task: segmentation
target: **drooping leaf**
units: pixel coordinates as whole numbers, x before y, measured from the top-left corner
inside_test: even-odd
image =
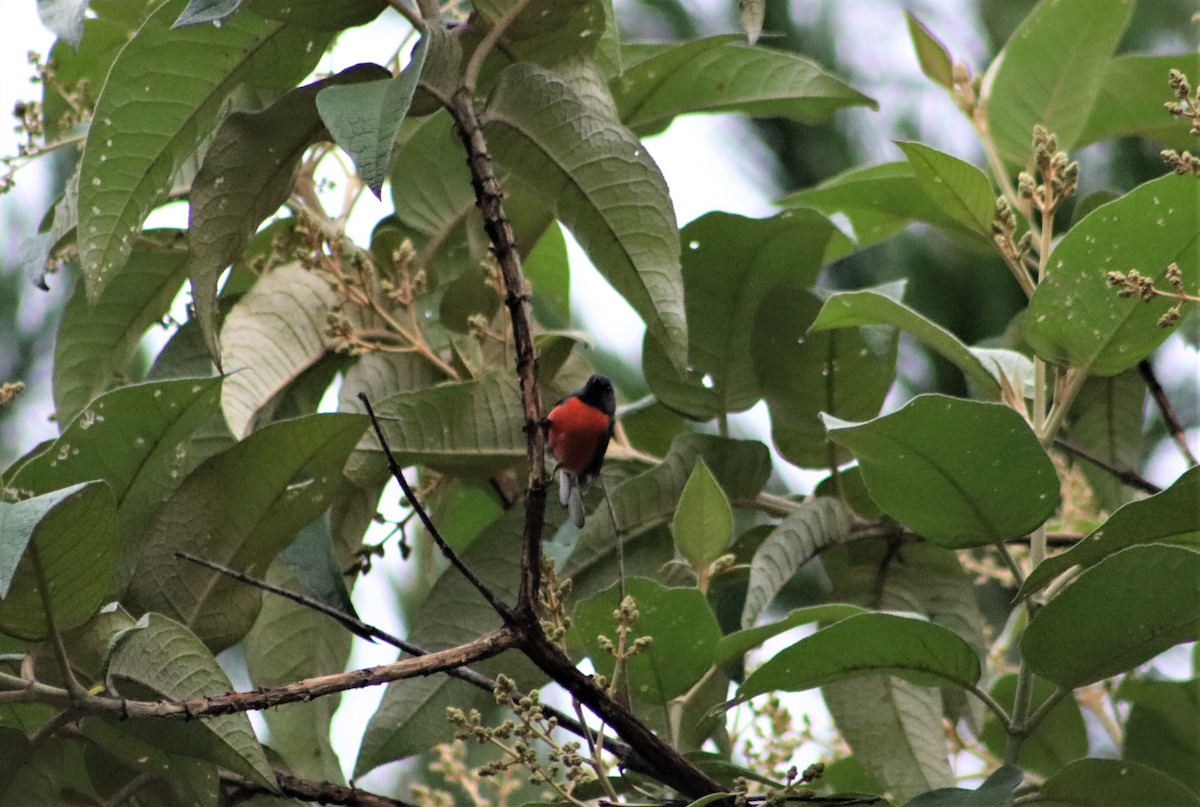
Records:
[[[153,610],[179,619],[211,647],[222,649],[241,639],[254,623],[262,592],[174,556],[177,549],[259,576],[296,534],[329,506],[332,495],[344,484],[341,472],[346,459],[367,425],[362,415],[324,414],[273,423],[205,462],[186,479],[155,515],[129,591],[129,602],[142,610]]]
[[[45,593],[57,630],[69,630],[87,622],[105,600],[118,557],[115,502],[108,486],[100,482],[78,484],[18,502],[0,502],[0,631],[30,641],[47,638],[49,629],[40,580],[45,579]]]
[[[1001,158],[1010,165],[1023,166],[1032,161],[1031,141],[1034,124],[1040,124],[1057,136],[1060,148],[1069,149],[1078,142],[1100,91],[1104,69],[1124,31],[1133,8],[1132,0],[1117,0],[1099,5],[1087,0],[1062,0],[1038,4],[1017,28],[988,72],[990,88],[985,92],[988,114],[988,127]]]
[[[951,58],[944,45],[910,12],[906,10],[905,17],[911,39],[923,74],[949,91],[953,89],[953,67]]]
[[[986,236],[991,236],[991,226],[996,212],[995,193],[985,174],[973,165],[920,143],[897,141],[897,144],[907,157],[922,190],[946,214],[966,227]]]
[[[315,98],[324,87],[368,81],[389,73],[378,65],[361,64],[287,93],[267,109],[257,113],[235,112],[226,117],[214,136],[191,187],[188,230],[188,275],[191,279],[196,315],[214,358],[221,355],[216,339],[217,317],[217,285],[220,274],[241,255],[262,222],[277,211],[291,193],[300,160],[309,145],[329,137],[317,111]]]
[[[1073,696],[1066,696],[1056,704],[1022,743],[1018,762],[1022,768],[1049,777],[1072,761],[1088,755],[1087,728],[1080,708]],[[1008,736],[994,714],[988,711],[980,738],[990,752],[1002,758]],[[1016,674],[1007,674],[994,681],[989,694],[999,703],[1007,706],[1015,701],[1017,678]],[[1042,679],[1034,679],[1032,692],[1031,711],[1049,699],[1056,692],[1054,685]]]
[[[336,295],[322,277],[295,264],[285,264],[266,275],[236,304],[225,319],[221,334],[222,364],[228,375],[222,391],[222,408],[231,431],[237,436],[244,437],[252,430],[257,412],[322,357],[332,343],[326,332],[328,327],[327,316],[336,302]]]
[[[887,673],[920,686],[940,686],[950,683],[963,687],[974,686],[982,673],[975,650],[951,630],[927,621],[883,613],[868,613],[848,617],[820,630],[779,652],[750,675],[738,690],[738,700],[743,701],[768,691],[798,691],[873,673]]]
[[[79,283],[63,314],[55,344],[54,391],[57,419],[68,423],[97,395],[111,386],[115,376],[123,370],[147,329],[162,318],[185,278],[187,252],[181,248],[182,232],[160,231],[140,237],[124,269],[97,299],[88,300],[84,282]]]
[[[1169,776],[1145,765],[1134,762],[1107,759],[1085,758],[1070,763],[1057,772],[1044,783],[1032,804],[1042,807],[1124,807],[1128,805],[1171,805],[1175,807],[1197,807],[1200,803],[1200,796]]]
[[[826,496],[808,500],[782,521],[760,545],[752,560],[746,596],[741,616],[741,626],[745,629],[751,628],[761,614],[796,571],[823,550],[850,539],[851,513],[837,500]]]
[[[1060,686],[1074,688],[1126,672],[1174,645],[1200,640],[1200,552],[1186,547],[1153,544],[1128,548],[1110,556],[1085,571],[1080,577],[1035,614],[1021,640],[1021,656],[1031,670]],[[1069,654],[1060,651],[1067,642],[1075,649]],[[1112,603],[1121,603],[1119,608],[1105,607]]]
[[[214,129],[236,87],[246,83],[268,94],[289,88],[312,69],[324,50],[330,35],[265,20],[243,9],[218,28],[207,25],[172,30],[170,26],[183,7],[183,0],[171,0],[155,10],[117,57],[100,93],[82,157],[79,191],[79,248],[89,299],[96,301],[106,285],[122,270],[136,234],[150,210],[166,197],[172,176]]]
[[[719,557],[728,545],[733,533],[733,515],[727,498],[702,458],[698,458],[680,496],[679,503],[671,527],[676,545],[687,560],[697,569],[705,569]]]
[[[1172,302],[1159,298],[1145,303],[1136,295],[1124,299],[1105,281],[1108,271],[1127,273],[1134,269],[1169,290],[1164,277],[1168,264],[1177,263],[1186,289],[1200,285],[1200,254],[1196,224],[1200,217],[1200,186],[1190,177],[1167,175],[1143,184],[1113,202],[1101,206],[1069,230],[1050,255],[1047,274],[1034,293],[1025,317],[1025,336],[1038,355],[1049,361],[1087,370],[1096,375],[1111,376],[1133,366],[1148,355],[1173,332],[1155,324]]]
[[[152,697],[179,699],[225,694],[234,688],[211,653],[186,627],[160,614],[151,614],[146,628],[126,634],[113,656],[108,673],[123,687],[141,696],[148,690]],[[236,771],[271,789],[275,788],[275,777],[245,713],[231,713],[188,722],[170,720],[134,721],[120,725],[141,728],[141,736],[168,750],[207,760]]]
[[[938,395],[921,395],[893,413],[856,426],[826,415],[823,419],[832,439],[850,448],[859,461],[870,496],[885,512],[927,539],[947,548],[962,548],[999,542],[1024,535],[1048,518],[1058,503],[1058,481],[1053,465],[1023,416],[1003,405],[969,401]]]
[[[843,107],[857,105],[876,107],[877,103],[809,61],[790,53],[743,45],[739,35],[722,35],[695,40],[676,46],[626,46],[623,50],[631,65],[609,84],[622,121],[640,136],[661,132],[676,116],[689,113],[739,112],[750,116],[783,117],[809,124],[821,122]]]
[[[810,332],[810,327],[821,309],[821,301],[811,292],[788,285],[774,288],[764,299],[755,316],[751,348],[754,371],[770,413],[774,446],[786,460],[801,467],[826,468],[849,460],[849,453],[830,442],[818,416],[823,412],[851,419],[866,419],[878,414],[895,376],[897,331],[886,329]]]
[[[954,364],[992,396],[998,395],[1000,389],[995,377],[974,353],[951,333],[892,297],[870,290],[837,293],[827,299],[809,330],[814,332],[832,328],[853,327],[868,325],[891,325],[907,332]]]
[[[643,367],[649,386],[660,402],[692,418],[709,419],[744,410],[758,402],[761,392],[751,357],[753,331],[744,325],[753,319],[761,304],[783,283],[804,288],[814,283],[832,227],[826,218],[811,210],[794,210],[761,221],[721,212],[710,213],[686,225],[680,235],[683,244],[682,267],[689,336],[688,370],[685,375],[676,370],[657,341],[648,333],[643,343]]]
[[[361,178],[378,198],[390,166],[396,136],[411,103],[428,51],[428,39],[422,38],[413,50],[409,63],[400,75],[380,80],[323,87],[316,95],[316,103],[321,119],[337,144],[351,156]]]
[[[942,788],[922,794],[906,803],[904,807],[1011,807],[1014,803],[1014,789],[1022,783],[1024,776],[1022,769],[1012,765],[1003,765],[995,771],[974,791],[961,788]]]
[[[496,159],[520,178],[571,231],[605,278],[630,302],[677,367],[685,366],[688,342],[679,254],[678,232],[667,188],[660,171],[636,137],[610,116],[580,100],[560,78],[545,70],[526,63],[505,68],[480,120]]]
[[[1148,498],[1132,502],[1119,509],[1099,528],[1066,552],[1046,559],[1030,573],[1021,589],[1020,596],[1026,597],[1040,590],[1061,574],[1074,566],[1089,568],[1107,557],[1128,547],[1149,544],[1173,544],[1200,550],[1200,509],[1195,506],[1200,499],[1200,468],[1191,468],[1165,490]]]
[[[643,636],[654,637],[645,651],[630,658],[621,674],[628,675],[631,696],[648,703],[660,704],[685,693],[706,674],[712,664],[720,630],[704,596],[696,588],[667,588],[652,580],[632,576],[626,582],[627,593],[635,600],[638,617],[631,627],[626,646]],[[598,637],[604,635],[617,644],[617,622],[613,615],[620,603],[620,586],[615,585],[578,604],[573,615],[572,641],[583,646],[600,672],[612,680],[614,665],[613,655],[601,648]]]

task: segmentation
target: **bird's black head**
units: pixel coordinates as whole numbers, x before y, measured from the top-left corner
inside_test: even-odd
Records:
[[[578,393],[579,397],[583,402],[604,412],[611,417],[615,415],[616,406],[614,389],[609,379],[605,376],[598,374],[593,374]]]

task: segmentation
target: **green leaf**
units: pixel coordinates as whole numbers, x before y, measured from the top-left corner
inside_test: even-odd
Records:
[[[1032,671],[1067,689],[1078,687],[1128,671],[1173,646],[1200,638],[1200,552],[1184,547],[1153,544],[1127,548],[1103,560],[1080,575],[1076,581],[1038,611],[1029,624],[1021,640],[1021,656]],[[1070,654],[1061,652],[1066,645],[1074,648]]]
[[[820,300],[808,291],[787,285],[774,288],[764,299],[755,316],[752,343],[753,367],[771,416],[773,444],[785,459],[799,467],[822,468],[848,460],[849,454],[829,441],[819,418],[821,411],[856,420],[877,416],[895,377],[896,331],[888,329],[859,330],[810,333],[810,327],[821,308]]]
[[[445,719],[447,706],[465,709],[482,708],[495,702],[491,694],[442,675],[389,683],[379,707],[367,725],[354,770],[355,778],[387,762],[417,754],[453,738],[454,728]],[[461,574],[451,569],[441,575],[413,616],[407,639],[425,650],[437,650],[467,642],[501,626],[499,618]],[[521,550],[524,527],[524,508],[512,508],[480,534],[461,558],[500,599],[514,603],[519,588]],[[502,672],[516,679],[521,687],[537,686],[545,679],[525,662],[515,662],[509,655],[472,666],[489,675]],[[546,535],[554,533],[565,518],[565,510],[554,507],[547,509]]]
[[[828,119],[837,110],[850,105],[877,108],[877,103],[806,59],[785,52],[742,45],[740,35],[722,35],[695,40],[676,46],[654,48],[649,57],[638,61],[609,83],[621,120],[641,136],[663,131],[677,115],[692,113],[736,112],[755,117],[782,117],[813,125]],[[625,52],[637,53],[636,48],[628,47]]]
[[[1185,289],[1200,285],[1200,254],[1196,224],[1200,217],[1200,187],[1193,178],[1169,175],[1144,183],[1117,200],[1101,206],[1069,230],[1049,256],[1047,274],[1032,297],[1024,320],[1026,337],[1031,347],[1044,359],[1105,376],[1114,375],[1139,363],[1171,334],[1171,329],[1156,326],[1157,319],[1170,307],[1171,301],[1159,298],[1145,303],[1136,296],[1122,298],[1106,281],[1106,272],[1135,270],[1155,281],[1161,289],[1171,288],[1164,278],[1166,267],[1174,261],[1180,268]]]
[[[534,0],[521,4],[514,0],[478,0],[473,5],[482,20],[471,20],[482,29],[491,26],[521,6],[518,14],[511,18],[501,38],[501,49],[516,61],[530,62],[558,69],[578,56],[590,60],[606,29],[606,17],[612,14],[600,0]]]
[[[44,494],[59,486],[100,479],[107,483],[116,502],[120,553],[119,590],[129,578],[148,522],[163,501],[194,466],[187,450],[197,427],[215,413],[221,379],[186,379],[121,387],[98,398],[73,421],[54,442],[10,476],[8,486]]]
[[[1159,805],[1175,807],[1197,807],[1200,803],[1200,796],[1167,775],[1139,763],[1107,759],[1085,758],[1070,763],[1047,780],[1035,798],[1027,803],[1039,807],[1127,807],[1131,805]]]
[[[206,25],[173,30],[169,27],[182,8],[182,0],[172,0],[157,8],[117,57],[100,93],[82,156],[79,192],[79,247],[89,299],[97,300],[107,284],[120,272],[145,217],[168,193],[172,176],[210,135],[225,112],[230,94],[242,83],[269,93],[289,88],[315,66],[331,36],[272,22],[243,10],[217,27]]]
[[[626,640],[626,649],[639,637],[653,637],[647,649],[629,658],[621,675],[628,675],[631,695],[642,702],[660,704],[684,694],[706,674],[712,665],[720,631],[715,618],[703,594],[694,588],[667,588],[652,580],[633,576],[626,581],[627,594],[635,600],[638,618],[632,625]],[[612,680],[615,660],[610,653],[602,649],[598,636],[607,636],[615,645],[617,641],[617,622],[613,614],[620,604],[620,586],[615,585],[578,604],[573,614],[572,641],[585,647],[597,670]]]
[[[995,771],[975,790],[968,790],[961,788],[942,788],[922,794],[906,803],[904,807],[1011,807],[1014,802],[1014,790],[1022,783],[1024,776],[1021,768],[1011,765],[1003,765]]]
[[[1132,703],[1125,725],[1123,755],[1125,760],[1144,764],[1166,773],[1181,783],[1195,785],[1200,782],[1200,676],[1187,681],[1153,680],[1147,677],[1125,676],[1115,695],[1116,699]]]
[[[751,649],[760,645],[770,638],[798,626],[820,622],[836,622],[851,616],[867,612],[858,606],[841,603],[831,603],[792,610],[783,619],[760,626],[736,631],[722,637],[716,650],[714,664],[720,665],[739,657]]]
[[[1171,92],[1167,84],[1168,71],[1177,68],[1193,79],[1200,74],[1200,53],[1180,53],[1168,56],[1124,55],[1109,61],[1101,78],[1099,94],[1079,140],[1079,146],[1116,137],[1135,135],[1150,139],[1177,149],[1194,148],[1194,139],[1187,134],[1188,128],[1177,118],[1165,113],[1162,105],[1171,99]]]
[[[336,295],[322,275],[302,268],[297,264],[284,264],[261,278],[227,315],[221,333],[222,365],[228,373],[222,392],[222,408],[231,431],[238,437],[244,437],[254,429],[257,412],[323,357],[332,343],[327,333],[327,318],[337,301]]]
[[[87,482],[14,503],[0,501],[0,631],[30,641],[47,638],[49,628],[36,565],[40,563],[47,587],[46,595],[58,630],[69,630],[87,622],[106,599],[118,556],[115,503],[110,489],[103,482]]]
[[[1084,384],[1071,408],[1071,416],[1064,436],[1074,445],[1117,467],[1139,468],[1143,454],[1143,427],[1146,387],[1140,373],[1133,368],[1115,376],[1089,378]],[[1093,491],[1097,507],[1110,513],[1125,504],[1132,498],[1132,490],[1125,486],[1110,473],[1085,460],[1075,460]]]
[[[315,97],[324,87],[366,81],[389,73],[378,65],[363,64],[289,92],[261,113],[235,112],[226,117],[218,129],[191,186],[188,231],[188,275],[191,279],[196,315],[213,356],[221,356],[216,337],[217,320],[217,287],[219,275],[243,253],[261,223],[280,208],[292,191],[300,161],[309,145],[330,138],[317,112]]]
[[[386,0],[344,0],[331,4],[325,0],[242,0],[248,8],[269,19],[279,20],[306,28],[334,31],[365,24],[376,18],[387,6]]]
[[[663,461],[652,469],[633,477],[609,490],[612,508],[601,507],[591,514],[575,548],[560,574],[575,579],[577,591],[588,573],[612,557],[618,530],[614,529],[612,511],[617,514],[621,539],[626,544],[657,527],[668,523],[676,510],[679,498],[697,458],[703,458],[734,507],[751,505],[769,477],[771,468],[770,455],[766,446],[756,441],[740,441],[689,432],[675,439]]]
[[[1003,405],[962,400],[940,395],[921,395],[893,413],[862,424],[850,424],[830,416],[822,417],[832,439],[850,448],[858,459],[871,497],[883,510],[909,528],[937,544],[951,549],[981,546],[1022,536],[1046,520],[1058,504],[1059,483],[1052,463],[1023,416]]]
[[[810,210],[795,210],[760,220],[719,212],[710,213],[688,224],[679,235],[684,246],[682,268],[689,336],[688,368],[685,375],[676,370],[657,341],[648,333],[643,343],[643,366],[649,388],[662,403],[692,418],[709,419],[750,408],[762,395],[752,361],[752,331],[744,325],[752,321],[761,304],[783,283],[804,288],[814,283],[833,227],[822,215]]]
[[[681,553],[696,570],[706,570],[723,552],[728,545],[733,533],[733,515],[727,498],[702,457],[698,458],[680,496],[679,503],[671,527],[676,545]]]
[[[1129,503],[1115,512],[1103,525],[1066,552],[1046,559],[1030,573],[1020,591],[1020,597],[1027,597],[1043,588],[1062,573],[1075,566],[1087,569],[1113,554],[1129,547],[1147,544],[1172,544],[1200,550],[1200,510],[1194,504],[1200,500],[1200,467],[1194,467],[1185,472],[1167,489],[1151,497]]]
[[[1049,777],[1071,761],[1087,756],[1088,751],[1087,728],[1080,708],[1073,696],[1060,699],[1022,744],[1018,762],[1022,769]],[[995,715],[988,710],[980,738],[991,753],[1002,759],[1008,736]],[[1007,674],[999,678],[993,683],[990,694],[999,704],[1013,704],[1016,694],[1017,675]],[[1033,682],[1032,710],[1044,703],[1055,694],[1055,685],[1036,677]]]
[[[929,78],[947,90],[953,90],[954,86],[952,60],[944,45],[910,12],[906,11],[905,16],[911,40],[923,73]]]
[[[428,40],[423,37],[413,50],[409,63],[400,75],[377,81],[325,87],[316,94],[316,106],[325,125],[337,144],[352,157],[361,180],[379,197],[390,166],[395,140],[412,100],[428,52]]]
[[[902,303],[876,291],[865,290],[836,293],[827,300],[810,328],[810,332],[836,328],[886,324],[894,326],[907,332],[955,365],[993,397],[999,394],[1000,388],[996,379],[982,361],[953,334]]]
[[[416,464],[455,474],[491,476],[524,460],[527,454],[527,442],[523,429],[524,417],[519,390],[510,371],[497,370],[472,381],[452,383],[398,394],[374,403],[385,434],[398,461],[403,465]]]
[[[688,342],[679,256],[679,238],[668,190],[661,173],[638,139],[618,122],[580,99],[557,75],[529,64],[515,64],[504,70],[481,118],[494,157],[530,187],[570,230],[603,275],[643,318],[651,335],[658,339],[677,368],[685,366]]]
[[[951,233],[978,240],[979,235],[948,215],[924,193],[910,163],[905,161],[851,169],[816,186],[782,198],[778,204],[787,207],[812,207],[834,220],[840,230],[831,240],[824,257],[826,264],[890,238],[914,221],[928,222]]]
[[[154,696],[177,700],[225,694],[234,688],[211,653],[186,627],[160,614],[151,614],[146,628],[126,634],[114,655],[107,673],[119,683],[119,688],[138,698],[148,689]],[[244,712],[207,717],[203,720],[185,722],[172,720],[134,721],[120,725],[140,728],[139,735],[172,752],[205,759],[238,772],[273,790],[276,786],[274,774]]]
[[[202,23],[220,21],[232,14],[241,4],[242,0],[188,0],[187,6],[172,25],[173,29]]]
[[[140,237],[125,267],[96,299],[88,300],[84,283],[80,282],[63,312],[54,349],[54,392],[57,420],[68,423],[97,395],[113,385],[114,379],[124,368],[148,328],[161,320],[184,280],[188,255],[182,248],[180,231],[157,231]]]
[[[256,620],[262,593],[213,571],[174,556],[179,549],[257,576],[262,576],[276,555],[309,523],[327,508],[334,493],[344,484],[341,472],[346,459],[366,427],[366,419],[360,415],[326,414],[273,423],[205,462],[187,478],[155,515],[129,591],[129,601],[141,609],[157,611],[182,621],[210,646],[221,649],[241,639]]]
[[[904,152],[923,191],[946,214],[966,227],[990,238],[996,211],[996,195],[986,175],[976,167],[957,158],[916,142],[896,141],[896,145]]]
[[[564,326],[571,321],[570,298],[570,267],[565,239],[558,224],[553,222],[523,261],[522,270],[535,292],[532,302],[534,313],[538,321],[550,324],[558,323]]]
[[[78,115],[67,95],[70,87],[77,87],[80,80],[86,77],[104,77],[108,72],[114,59],[133,34],[141,20],[132,21],[132,27],[112,19],[107,15],[83,20],[83,36],[81,41],[72,42],[62,37],[50,50],[49,61],[54,64],[55,81],[42,83],[42,114],[48,143],[61,138],[78,122]],[[86,8],[86,0],[53,0],[62,3],[81,2],[81,7]],[[60,217],[56,214],[55,223],[57,229]]]
[[[942,686],[947,682],[966,688],[975,686],[981,674],[980,662],[974,649],[951,630],[927,621],[883,613],[868,613],[848,617],[816,632],[781,651],[750,675],[738,690],[737,700],[741,702],[763,693],[774,691],[800,691],[873,673],[887,673],[919,686]]]
[[[1057,136],[1060,148],[1068,150],[1078,143],[1100,91],[1105,67],[1127,26],[1133,6],[1132,0],[1117,0],[1099,5],[1089,0],[1061,0],[1039,3],[1015,31],[989,71],[984,83],[988,127],[1001,158],[1008,164],[1023,166],[1032,161],[1031,141],[1034,124],[1040,124]]]
[[[750,628],[787,582],[802,566],[826,548],[837,545],[850,539],[851,514],[836,498],[818,497],[806,501],[777,525],[755,552],[751,565],[745,601],[741,615],[741,627]]]

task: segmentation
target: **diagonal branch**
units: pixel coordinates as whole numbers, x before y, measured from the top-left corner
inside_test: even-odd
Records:
[[[1143,477],[1135,471],[1126,467],[1118,465],[1098,456],[1093,453],[1062,438],[1055,438],[1054,443],[1069,454],[1095,465],[1105,471],[1124,484],[1152,495],[1161,492],[1161,488]]]
[[[408,802],[324,781],[307,780],[275,770],[276,781],[284,796],[324,805],[342,805],[346,807],[414,807]],[[221,781],[232,788],[235,796],[276,795],[274,791],[258,783],[230,771],[221,771]]]
[[[1187,443],[1186,432],[1182,425],[1174,408],[1157,378],[1153,365],[1149,359],[1144,359],[1137,364],[1139,371],[1159,410],[1168,431],[1178,446],[1180,451],[1191,467],[1199,464]]]

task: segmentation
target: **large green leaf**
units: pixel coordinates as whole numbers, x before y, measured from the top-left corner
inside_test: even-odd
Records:
[[[811,210],[795,210],[760,220],[719,212],[709,213],[685,226],[680,235],[683,245],[682,268],[689,336],[688,369],[683,375],[672,365],[661,345],[648,333],[643,344],[643,367],[650,389],[662,403],[692,418],[709,419],[750,408],[762,395],[751,357],[753,329],[747,328],[764,300],[783,284],[806,288],[814,282],[833,226],[821,215]]]
[[[1070,763],[1048,779],[1034,798],[1024,803],[1038,807],[1128,807],[1132,805],[1157,805],[1176,807],[1200,807],[1200,796],[1169,776],[1140,763],[1117,760],[1085,758]]]
[[[162,319],[183,282],[188,256],[182,245],[182,234],[178,231],[158,231],[145,234],[139,239],[124,269],[97,298],[89,300],[83,282],[79,283],[63,312],[54,349],[54,394],[57,420],[69,422],[98,394],[109,388],[130,358],[148,328]]]
[[[820,630],[779,652],[750,675],[738,690],[739,702],[770,691],[798,691],[874,673],[887,673],[920,686],[940,686],[950,683],[963,687],[974,687],[981,674],[980,662],[974,649],[954,632],[933,622],[883,613],[868,613],[848,617]]]
[[[153,514],[197,462],[188,450],[197,427],[215,413],[221,379],[185,379],[120,387],[94,401],[42,452],[23,465],[7,480],[10,487],[43,494],[57,487],[98,479],[107,483],[116,502],[121,552],[118,590],[130,576],[145,530]]]
[[[333,344],[327,333],[329,314],[338,298],[323,277],[296,264],[287,264],[277,268],[261,279],[238,302],[226,317],[221,333],[221,353],[224,370],[229,373],[222,391],[222,409],[234,436],[243,437],[253,430],[257,413],[303,373],[317,363]]]
[[[519,390],[512,374],[506,371],[495,371],[473,381],[451,383],[396,394],[383,400],[373,402],[392,450],[402,465],[419,464],[448,472],[487,476],[520,463],[527,456],[527,442],[523,429],[524,417]]]
[[[1178,149],[1194,148],[1194,139],[1188,135],[1188,127],[1181,119],[1164,113],[1163,104],[1173,97],[1166,81],[1170,69],[1179,69],[1190,77],[1200,76],[1200,53],[1180,53],[1168,56],[1124,55],[1110,61],[1102,74],[1100,93],[1079,139],[1079,145],[1115,137],[1134,135],[1151,139]]]
[[[1053,465],[1023,416],[1003,405],[968,401],[940,395],[921,395],[893,413],[862,424],[850,424],[826,415],[823,419],[832,439],[850,448],[859,461],[870,496],[880,507],[907,527],[942,546],[952,549],[979,546],[1019,537],[1041,524],[1058,504],[1058,481]]]
[[[740,112],[751,116],[782,117],[810,124],[824,121],[840,108],[857,104],[876,108],[878,104],[811,62],[792,53],[742,45],[737,35],[722,35],[696,40],[672,47],[650,46],[627,46],[624,51],[636,62],[609,83],[621,118],[634,131],[645,136],[663,130],[677,115],[700,112]]]
[[[1102,86],[1104,68],[1124,32],[1133,8],[1132,0],[1115,0],[1099,4],[1089,0],[1058,0],[1040,3],[1018,27],[991,68],[985,86],[989,130],[1001,158],[1008,164],[1023,166],[1032,161],[1031,144],[1033,126],[1040,124],[1056,135],[1061,148],[1069,149],[1079,141]]]
[[[1190,177],[1167,175],[1145,183],[1118,199],[1096,209],[1068,231],[1049,256],[1047,274],[1033,295],[1025,319],[1025,336],[1039,356],[1053,362],[1087,370],[1096,375],[1114,375],[1137,364],[1170,335],[1172,329],[1157,327],[1156,322],[1172,302],[1161,299],[1144,302],[1135,295],[1124,299],[1106,282],[1106,272],[1136,270],[1169,291],[1164,275],[1169,263],[1177,263],[1186,289],[1200,285],[1200,227],[1200,184]]]
[[[1073,566],[1089,568],[1112,554],[1128,547],[1153,543],[1182,545],[1200,551],[1200,506],[1200,467],[1194,467],[1185,472],[1167,489],[1151,497],[1129,503],[1115,512],[1103,525],[1066,552],[1046,559],[1029,574],[1019,594],[1024,597],[1036,592]]]
[[[0,631],[27,640],[43,640],[49,632],[40,578],[44,576],[48,603],[58,630],[67,630],[86,623],[106,599],[118,556],[118,537],[116,529],[116,509],[111,490],[102,481],[79,484],[19,502],[0,502]]]
[[[376,65],[362,64],[290,92],[260,113],[233,112],[222,123],[213,138],[191,187],[188,232],[188,275],[191,279],[196,315],[213,356],[220,356],[216,338],[217,316],[217,285],[220,274],[240,256],[261,223],[279,209],[293,190],[296,172],[306,149],[315,142],[330,138],[316,109],[316,96],[324,87],[367,81],[389,73]]]
[[[755,552],[750,567],[749,580],[741,616],[741,628],[750,628],[796,571],[823,550],[849,540],[852,514],[840,501],[828,497],[815,497],[804,503],[775,527]]]
[[[179,619],[213,648],[224,648],[243,638],[257,616],[262,593],[208,569],[174,557],[178,549],[260,576],[302,527],[321,514],[344,483],[341,471],[347,457],[366,426],[366,419],[360,415],[324,414],[271,424],[202,464],[183,483],[155,515],[130,589],[129,602],[142,610],[153,610]]]
[[[225,111],[232,91],[244,83],[271,94],[290,87],[314,67],[332,35],[265,20],[243,9],[218,27],[206,25],[172,30],[171,25],[183,8],[183,0],[171,0],[155,10],[117,57],[100,93],[82,157],[79,193],[79,247],[89,299],[96,300],[108,283],[120,272],[133,245],[133,238],[150,210],[167,196],[172,176],[211,133]]]
[[[638,616],[626,639],[626,650],[641,636],[653,637],[648,648],[628,660],[621,674],[628,675],[629,691],[636,699],[658,705],[684,694],[704,676],[712,665],[721,630],[703,594],[695,588],[666,588],[655,581],[634,576],[624,582],[627,593],[635,600]],[[614,657],[601,647],[599,638],[602,634],[617,644],[617,623],[613,616],[621,601],[621,586],[615,584],[576,606],[572,619],[572,642],[585,647],[597,670],[612,680],[614,669]]]
[[[1064,688],[1074,688],[1126,672],[1175,645],[1200,640],[1200,552],[1185,547],[1154,544],[1127,548],[1097,563],[1035,614],[1021,640],[1021,654],[1029,669]],[[1073,649],[1069,654],[1061,651],[1066,645]]]
[[[667,186],[657,166],[637,138],[616,120],[581,100],[560,77],[530,64],[515,64],[504,70],[481,118],[494,157],[530,187],[571,231],[602,274],[645,320],[649,333],[658,339],[677,368],[685,366],[688,342],[679,254],[679,237]]]
[[[131,697],[160,697],[176,700],[225,694],[234,688],[206,646],[184,626],[160,614],[151,614],[146,628],[126,634],[113,656],[108,672]],[[275,777],[245,713],[212,716],[196,721],[160,720],[129,722],[122,725],[169,751],[208,760],[242,774],[269,788],[275,788]]]
[[[973,165],[920,143],[897,141],[897,145],[905,154],[923,191],[946,214],[963,225],[985,236],[991,236],[991,226],[996,212],[995,193],[985,174]]]
[[[325,0],[243,0],[247,8],[264,17],[283,21],[307,28],[336,31],[365,24],[376,18],[388,5],[386,0],[342,0],[332,5]]]
[[[1123,759],[1141,763],[1166,773],[1200,794],[1200,779],[1200,674],[1187,681],[1155,680],[1151,677],[1125,676],[1114,697],[1132,704],[1125,724]]]
[[[423,37],[414,48],[409,63],[399,76],[364,83],[329,86],[321,89],[316,96],[316,104],[322,120],[337,144],[351,156],[361,179],[379,197],[389,168],[396,136],[411,103],[428,52],[428,39]]]
[[[1143,426],[1146,392],[1145,383],[1137,369],[1131,369],[1111,377],[1091,377],[1084,383],[1073,405],[1065,436],[1072,444],[1115,466],[1135,469],[1140,466],[1143,454]],[[1111,512],[1131,500],[1132,492],[1107,470],[1081,459],[1075,463],[1082,470],[1093,492],[1099,509]]]
[[[1022,769],[1011,765],[1005,765],[994,771],[976,790],[968,790],[961,788],[940,788],[920,795],[905,804],[904,807],[1011,807],[1014,803],[1014,790],[1022,783],[1024,776]]]
[[[812,606],[792,610],[782,619],[756,627],[739,630],[724,635],[718,643],[714,663],[720,665],[739,657],[751,649],[760,645],[770,638],[798,626],[820,622],[834,622],[866,611],[858,606],[844,603],[830,603],[822,605]]]
[[[891,325],[907,332],[954,364],[990,395],[994,397],[999,395],[1000,387],[994,375],[982,361],[953,334],[892,297],[872,290],[838,292],[827,299],[809,330],[815,332],[832,328],[857,327],[868,325]]]
[[[755,316],[752,343],[753,367],[771,416],[773,444],[783,457],[797,466],[823,469],[847,461],[849,454],[829,441],[819,418],[822,412],[849,419],[863,419],[877,416],[894,379],[897,333],[891,329],[845,330],[812,333],[809,329],[821,309],[821,301],[808,291],[790,286],[779,286],[764,299]]]

